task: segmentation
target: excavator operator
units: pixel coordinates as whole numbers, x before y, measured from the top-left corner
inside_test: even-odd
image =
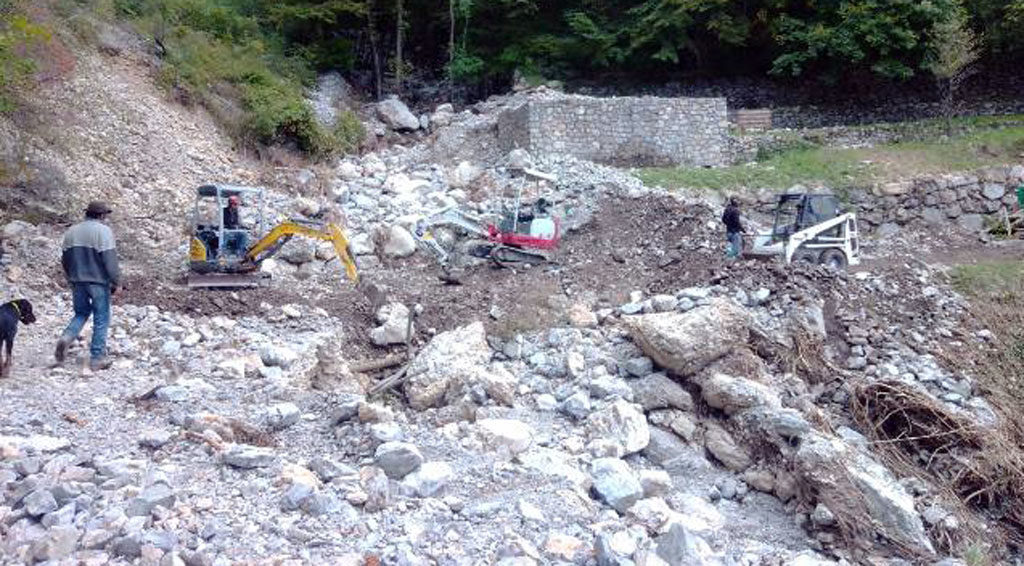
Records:
[[[233,195],[228,198],[228,206],[223,209],[223,225],[225,232],[225,238],[227,247],[234,255],[241,255],[247,249],[248,239],[248,233],[241,224],[240,198],[236,195]]]

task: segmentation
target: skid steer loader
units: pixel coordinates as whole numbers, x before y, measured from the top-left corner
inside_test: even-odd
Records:
[[[787,263],[800,262],[826,265],[836,269],[842,269],[860,264],[859,239],[856,214],[851,212],[842,213],[839,199],[831,194],[788,193],[779,196],[774,213],[774,223],[771,231],[757,234],[750,249],[744,251],[744,256],[757,258],[782,257]]]
[[[270,275],[259,271],[262,263],[279,251],[284,244],[296,235],[332,242],[337,258],[342,265],[349,280],[358,283],[358,275],[348,241],[340,227],[330,222],[314,222],[293,219],[280,223],[265,233],[263,189],[258,188],[217,184],[201,185],[197,190],[190,242],[188,284],[189,288],[236,287],[253,287],[261,285]],[[238,212],[238,218],[228,221],[226,210],[230,200],[237,200],[241,211],[249,211],[249,219],[243,218],[242,212]],[[249,243],[254,232],[257,236],[256,242]]]

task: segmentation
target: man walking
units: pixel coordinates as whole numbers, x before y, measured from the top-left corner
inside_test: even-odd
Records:
[[[727,241],[728,245],[727,252],[727,257],[731,258],[735,258],[739,257],[742,250],[742,233],[746,232],[740,220],[740,213],[737,199],[732,196],[729,200],[721,219],[726,228]]]
[[[70,228],[65,234],[63,243],[62,266],[72,290],[74,316],[58,340],[55,355],[58,362],[63,362],[69,346],[80,334],[89,317],[93,317],[93,332],[90,347],[90,369],[97,371],[110,367],[111,363],[106,354],[106,337],[110,319],[110,309],[111,297],[118,291],[119,269],[114,237],[110,228],[103,222],[112,211],[104,202],[90,202],[85,213],[86,219]]]

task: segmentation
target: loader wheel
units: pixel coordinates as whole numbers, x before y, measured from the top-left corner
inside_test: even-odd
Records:
[[[846,255],[841,250],[835,249],[824,250],[821,256],[820,261],[821,264],[836,270],[846,270],[848,262]]]
[[[807,249],[801,249],[794,254],[792,260],[793,263],[810,264],[817,264],[819,261],[819,255],[816,251]]]

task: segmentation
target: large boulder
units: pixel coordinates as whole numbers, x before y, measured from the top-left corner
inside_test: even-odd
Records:
[[[487,418],[477,422],[481,436],[491,448],[506,450],[512,454],[518,454],[524,452],[532,445],[534,433],[533,429],[528,424],[512,419]]]
[[[462,161],[451,171],[449,181],[452,186],[458,188],[466,188],[482,174],[482,170],[478,167],[467,161]]]
[[[656,539],[656,555],[668,564],[683,564],[697,566],[710,566],[723,563],[714,557],[710,546],[699,536],[692,532],[679,522],[673,522],[669,527],[666,532]]]
[[[617,458],[600,458],[593,461],[591,468],[591,473],[593,480],[593,488],[596,494],[609,505],[621,513],[625,513],[632,505],[642,498],[643,494],[642,486],[626,462]]]
[[[409,378],[405,386],[405,392],[412,407],[418,410],[439,406],[444,399],[450,385],[454,382],[464,382],[469,376],[476,375],[480,369],[488,364],[491,354],[483,324],[479,321],[469,325],[439,334],[430,341],[411,363],[407,371]]]
[[[707,305],[696,308],[684,313],[661,313],[638,316],[631,320],[629,324],[632,337],[648,356],[661,366],[681,375],[693,375],[711,363],[726,355],[747,342],[749,335],[749,316],[746,311],[729,299],[715,298]]]
[[[390,227],[387,231],[383,252],[390,257],[407,257],[415,253],[417,246],[416,241],[410,232],[405,228],[397,224]]]
[[[691,395],[678,383],[661,373],[654,373],[641,378],[630,383],[634,396],[635,401],[639,403],[645,411],[667,408],[675,408],[686,411],[691,411],[694,407]]]
[[[624,400],[618,400],[601,410],[594,412],[588,417],[587,426],[591,439],[597,439],[614,442],[620,446],[622,455],[626,455],[638,452],[644,449],[650,443],[650,430],[645,416],[639,406]]]
[[[395,130],[417,130],[420,126],[420,121],[409,109],[404,103],[396,98],[390,98],[378,103],[376,108],[378,117],[382,121],[389,127]]]
[[[284,247],[280,255],[283,260],[294,265],[301,265],[315,260],[316,246],[313,242],[306,240],[293,239]]]
[[[709,423],[704,437],[707,450],[720,462],[729,469],[740,473],[753,463],[741,446],[737,444],[730,433],[716,424]]]
[[[415,331],[410,323],[410,311],[403,303],[390,303],[381,307],[377,313],[377,320],[380,326],[371,330],[370,335],[372,343],[378,346],[384,346],[394,344],[405,344],[411,336],[410,330]]]
[[[409,474],[403,478],[403,484],[419,497],[433,497],[443,491],[455,475],[454,471],[447,462],[428,462],[422,464],[419,469]]]
[[[400,479],[412,472],[419,469],[424,459],[417,447],[409,443],[401,442],[386,442],[378,447],[374,455],[374,464],[385,472],[389,478]]]
[[[712,407],[723,411],[729,416],[746,409],[763,406],[776,408],[781,407],[781,402],[776,394],[768,386],[743,378],[732,377],[721,373],[715,373],[708,376],[701,381],[701,388],[702,396],[707,404]]]
[[[795,456],[796,467],[803,480],[818,493],[818,500],[837,513],[842,508],[847,520],[855,520],[858,525],[868,523],[883,537],[922,555],[933,555],[934,550],[926,533],[920,516],[915,509],[914,499],[885,467],[872,459],[869,455],[846,444],[841,439],[808,432]]]

